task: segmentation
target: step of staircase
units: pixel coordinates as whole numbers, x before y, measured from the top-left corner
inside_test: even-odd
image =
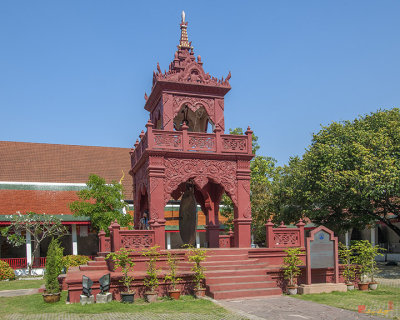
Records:
[[[106,261],[88,261],[87,264],[89,266],[102,266],[107,267],[107,265]]]
[[[279,288],[256,288],[254,289],[246,289],[232,290],[212,291],[208,293],[212,298],[217,299],[231,299],[236,298],[257,297],[275,295],[281,295],[282,293],[281,289]]]
[[[102,256],[98,256],[94,258],[94,261],[105,261],[105,258]]]
[[[274,282],[272,281],[261,281],[259,282],[251,281],[249,282],[233,283],[211,284],[207,284],[207,289],[210,291],[214,292],[221,291],[233,290],[254,289],[260,289],[275,288],[276,286]]]
[[[96,265],[92,266],[94,265],[81,265],[80,267],[79,265],[79,270],[82,271],[93,271],[104,270],[108,270],[108,269],[107,265],[103,266],[103,265],[100,266]]]
[[[280,295],[282,291],[272,279],[267,274],[268,265],[256,259],[249,259],[248,254],[248,250],[242,249],[222,249],[217,250],[210,250],[207,259],[202,264],[205,268],[205,283],[208,295],[215,299],[229,299],[236,298],[259,297],[273,295]],[[179,270],[190,270],[193,264],[187,263],[183,263],[179,266]]]
[[[266,275],[266,270],[261,268],[255,268],[247,267],[249,268],[238,270],[232,270],[228,269],[222,270],[206,270],[204,274],[208,277],[215,277],[224,276],[222,277],[231,276],[238,276],[259,275]]]
[[[223,276],[211,277],[207,277],[207,285],[218,284],[228,284],[233,283],[238,284],[251,281],[252,282],[258,282],[267,281],[268,277],[264,274],[262,275],[250,275],[230,276]]]

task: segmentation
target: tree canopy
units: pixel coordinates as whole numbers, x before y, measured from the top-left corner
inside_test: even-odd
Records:
[[[113,220],[117,220],[121,226],[127,226],[132,221],[132,217],[128,214],[124,214],[124,207],[126,210],[126,204],[123,200],[123,192],[122,185],[114,181],[107,185],[105,179],[94,174],[91,174],[87,183],[87,188],[77,192],[77,194],[80,199],[69,204],[70,209],[76,216],[89,216],[91,219],[91,226],[97,231],[103,230],[108,234],[108,228]]]
[[[255,242],[258,243],[265,242],[265,224],[269,216],[271,201],[271,193],[272,181],[276,172],[276,168],[275,166],[276,160],[270,157],[256,155],[252,160],[250,164],[251,174],[251,193],[250,197],[252,210],[252,231],[255,236]],[[224,195],[222,200],[223,206],[220,213],[228,219],[227,226],[233,228],[233,205],[228,196]],[[259,148],[258,137],[253,134],[252,139],[253,152],[255,155]],[[230,129],[230,134],[242,135],[243,131],[241,127],[234,129]]]
[[[274,184],[273,209],[277,214],[277,219],[282,219],[286,222],[293,221],[304,215],[318,224],[323,224],[337,231],[346,231],[353,227],[360,228],[380,220],[400,236],[400,229],[391,222],[392,218],[399,218],[400,205],[400,112],[397,108],[390,110],[381,110],[358,118],[352,121],[334,122],[320,130],[317,134],[313,135],[312,143],[301,159],[297,158],[291,159],[288,165],[281,169],[281,176]]]

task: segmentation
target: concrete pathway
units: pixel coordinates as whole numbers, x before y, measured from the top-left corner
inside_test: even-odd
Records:
[[[298,320],[302,319],[309,320],[332,320],[336,319],[340,320],[351,319],[381,319],[383,317],[371,316],[337,308],[316,303],[297,299],[286,296],[275,296],[270,297],[247,299],[221,300],[216,302],[216,303],[229,310],[237,312],[241,315],[253,320],[271,319],[282,320]]]
[[[39,289],[35,289],[27,289],[9,290],[1,290],[0,293],[0,297],[10,297],[28,295],[35,294],[39,292]]]

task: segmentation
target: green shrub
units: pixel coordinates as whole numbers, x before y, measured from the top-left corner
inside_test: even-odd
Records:
[[[297,276],[301,274],[301,270],[300,270],[299,266],[303,264],[303,262],[299,257],[299,255],[303,253],[302,252],[300,248],[294,247],[292,248],[288,248],[283,251],[287,254],[285,258],[284,256],[283,262],[283,266],[284,279],[287,279],[289,282],[288,286],[293,287],[296,285],[297,280]]]
[[[15,279],[15,275],[14,271],[9,265],[7,262],[0,260],[0,280],[13,280]]]
[[[159,285],[158,275],[159,269],[156,268],[156,263],[160,254],[159,250],[158,252],[159,246],[157,245],[143,251],[142,254],[144,256],[149,257],[149,261],[147,263],[147,269],[146,271],[147,275],[143,282],[146,288],[147,287],[150,291],[151,292],[155,292]]]
[[[69,267],[74,267],[87,264],[87,262],[91,260],[89,257],[82,255],[67,255],[62,258],[62,265],[64,269],[65,267],[65,271],[68,271]]]
[[[44,274],[46,293],[52,294],[60,292],[60,286],[58,281],[58,277],[61,273],[63,266],[62,267],[63,248],[61,248],[58,240],[53,238],[50,243],[47,254],[45,276]]]

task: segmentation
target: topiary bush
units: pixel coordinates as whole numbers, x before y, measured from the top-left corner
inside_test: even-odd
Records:
[[[67,255],[62,258],[62,264],[65,269],[65,272],[67,272],[69,268],[69,267],[73,267],[87,264],[87,262],[91,260],[89,257],[82,255]]]
[[[14,271],[9,265],[7,262],[0,260],[0,280],[13,280],[15,279],[15,275]]]
[[[50,243],[47,254],[46,261],[46,265],[45,276],[44,274],[46,293],[50,294],[60,293],[60,286],[58,281],[58,277],[61,273],[62,267],[63,247],[62,249],[58,240],[53,238]]]

